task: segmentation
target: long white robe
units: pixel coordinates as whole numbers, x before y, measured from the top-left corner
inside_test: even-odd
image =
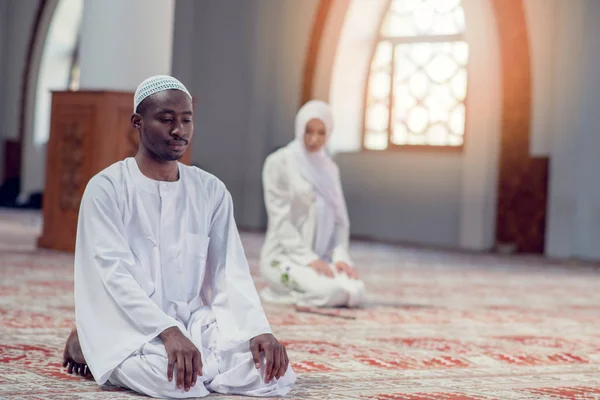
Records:
[[[364,296],[364,283],[360,280],[354,280],[336,271],[333,265],[329,265],[334,274],[334,279],[319,274],[308,265],[312,262],[321,259],[333,264],[339,261],[352,265],[352,260],[349,254],[349,232],[348,225],[329,221],[332,225],[328,249],[318,255],[315,248],[317,220],[317,209],[321,201],[311,185],[303,176],[291,148],[288,146],[278,150],[267,157],[263,169],[263,182],[265,201],[268,217],[268,227],[264,245],[261,251],[261,272],[271,285],[260,293],[264,301],[306,306],[329,307],[343,306],[354,307],[359,306]]]
[[[232,200],[223,183],[213,176],[197,168],[179,164],[179,180],[175,182],[160,182],[152,180],[142,174],[132,157],[109,167],[91,179],[82,198],[79,216],[75,257],[75,286],[76,324],[84,357],[97,383],[101,385],[108,381],[157,397],[197,397],[206,395],[208,390],[251,395],[285,395],[296,380],[291,367],[279,382],[263,383],[264,370],[255,371],[249,349],[249,340],[258,335],[271,332],[252,279],[233,216]],[[194,342],[202,353],[204,375],[190,392],[177,389],[175,379],[168,383],[166,354],[159,335],[165,328],[177,327]],[[149,354],[156,355],[155,362],[150,362]],[[247,370],[240,375],[239,368]]]

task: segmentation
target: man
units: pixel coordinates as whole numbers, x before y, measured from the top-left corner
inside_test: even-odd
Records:
[[[112,383],[154,397],[184,398],[205,396],[212,392],[258,396],[278,396],[287,394],[296,380],[285,349],[273,336],[252,280],[234,219],[232,200],[223,183],[207,172],[178,163],[193,136],[193,111],[191,95],[179,81],[169,76],[155,76],[141,83],[135,94],[132,126],[140,132],[138,155],[112,165],[91,179],[82,198],[78,224],[75,258],[75,280],[76,328],[67,341],[64,366],[84,376],[90,371],[98,384]]]

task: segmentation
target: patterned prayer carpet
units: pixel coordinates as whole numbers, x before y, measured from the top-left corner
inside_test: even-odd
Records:
[[[471,400],[508,399],[600,399],[600,273],[596,266],[552,262],[536,258],[477,255],[358,243],[352,247],[369,291],[368,304],[361,310],[340,310],[324,315],[272,306],[265,307],[276,334],[285,343],[299,379],[290,399],[376,399],[383,400],[452,399]],[[73,323],[72,255],[34,249],[39,229],[39,216],[35,213],[2,211],[0,215],[0,399],[132,399],[141,397],[125,390],[100,390],[95,383],[65,374],[60,365],[64,342]],[[254,271],[262,236],[244,233],[243,239]],[[256,283],[260,289],[265,283],[257,276]]]

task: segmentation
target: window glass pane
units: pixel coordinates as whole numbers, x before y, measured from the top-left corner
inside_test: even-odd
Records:
[[[385,17],[383,23],[381,31],[381,35],[385,37],[403,37],[416,36],[418,33],[414,24],[413,18],[410,16],[402,16],[392,13],[388,13]]]
[[[421,134],[409,134],[408,139],[408,144],[411,145],[426,145],[426,139],[425,135]]]
[[[366,98],[364,147],[373,150],[387,149],[388,143],[403,145],[460,146],[464,143],[465,123],[465,99],[467,95],[467,67],[469,56],[469,45],[455,36],[464,34],[465,18],[461,0],[392,0],[381,25],[382,40],[377,44],[371,63]],[[450,35],[448,42],[440,41],[440,36]],[[434,41],[428,36],[436,36]]]
[[[433,145],[442,146],[446,145],[448,141],[447,139],[449,135],[448,128],[444,125],[440,124],[436,124],[429,127],[426,133],[427,141],[427,145]]]
[[[388,136],[387,131],[381,132],[367,131],[365,135],[365,140],[364,144],[366,149],[373,150],[385,150],[388,145]]]
[[[398,85],[395,87],[394,100],[394,108],[393,115],[396,120],[401,120],[405,121],[411,108],[417,104],[417,100],[411,93],[407,84],[404,85]]]
[[[410,91],[411,95],[416,99],[423,99],[427,94],[429,90],[430,84],[430,80],[426,73],[418,72],[411,77],[408,84]]]
[[[438,43],[417,43],[399,44],[395,46],[395,57],[393,103],[391,142],[397,144],[450,145],[461,145],[464,132],[465,118],[464,100],[466,95],[467,78],[466,67],[459,64],[456,60],[456,42],[440,42]],[[459,135],[461,139],[449,140],[450,135]],[[414,66],[413,71],[407,76],[408,66]],[[419,67],[415,66],[422,63]]]
[[[433,122],[445,121],[448,120],[450,111],[456,106],[458,101],[453,95],[448,85],[434,85],[428,97],[422,103],[430,110],[433,115]]]
[[[464,100],[466,96],[467,88],[467,74],[465,69],[463,66],[456,74],[452,79],[451,84],[453,96],[458,100]]]
[[[390,42],[383,41],[378,44],[376,49],[372,63],[371,68],[375,70],[385,70],[389,72],[392,58],[392,53],[393,47]]]
[[[408,127],[412,133],[419,133],[423,132],[429,123],[429,115],[428,110],[421,106],[416,106],[410,110],[408,117],[407,122]]]
[[[366,114],[366,129],[370,130],[383,131],[387,130],[388,126],[389,112],[387,105],[382,103],[378,103],[369,107]]]
[[[459,146],[463,145],[464,141],[463,137],[461,136],[450,135],[448,138],[448,145],[451,146]]]
[[[369,83],[369,93],[373,98],[378,100],[383,99],[387,99],[389,96],[391,88],[391,74],[387,72],[377,72],[371,75]]]
[[[407,128],[405,124],[401,123],[396,123],[393,128],[392,138],[392,143],[396,144],[397,145],[402,145],[407,144],[408,136],[409,133]]]
[[[450,35],[463,33],[465,29],[465,24],[464,11],[459,0],[392,0],[390,7],[384,19],[381,30],[382,37],[406,37],[436,35]]]
[[[466,66],[468,59],[469,51],[467,43],[463,41],[459,42],[455,42],[453,45],[453,57],[458,64],[462,66]]]
[[[455,75],[459,68],[456,62],[453,57],[449,55],[442,52],[439,52],[425,68],[428,74],[434,81],[438,83],[442,83],[446,82]]]
[[[459,104],[450,112],[449,126],[451,130],[455,135],[462,136],[464,135],[465,121],[465,108],[464,104]]]

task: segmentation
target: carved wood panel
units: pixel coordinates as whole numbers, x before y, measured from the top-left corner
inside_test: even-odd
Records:
[[[61,209],[77,211],[80,203],[84,185],[82,168],[84,155],[83,142],[84,128],[81,122],[75,119],[70,121],[65,121],[60,124],[59,131],[61,135],[60,158],[61,167],[60,170],[60,183],[59,202]]]

